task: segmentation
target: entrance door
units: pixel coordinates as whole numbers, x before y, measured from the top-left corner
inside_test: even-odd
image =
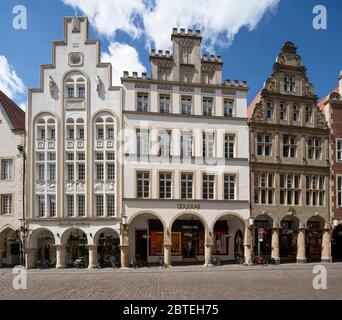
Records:
[[[147,261],[147,239],[145,238],[148,233],[147,234],[147,230],[136,230],[135,237],[135,254],[140,256],[141,259],[145,261]]]
[[[342,261],[342,226],[339,226],[335,228],[333,232],[332,243],[332,253],[333,261]]]

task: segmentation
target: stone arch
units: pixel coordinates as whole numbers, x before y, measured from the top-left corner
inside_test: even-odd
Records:
[[[13,226],[9,225],[6,225],[0,229],[0,267],[4,264],[8,266],[18,265],[21,261],[20,242],[16,232],[16,230]],[[16,248],[16,252],[14,254],[12,251],[13,246],[17,247]],[[12,235],[11,239],[7,237],[12,234]],[[4,262],[3,260],[4,257]]]
[[[118,238],[120,237],[120,236],[117,230],[114,229],[109,227],[106,227],[99,229],[95,234],[93,238],[93,241],[95,245],[98,244],[99,238],[102,233],[106,233],[106,230],[108,233],[108,231],[113,234]]]
[[[61,244],[65,246],[72,232],[79,231],[83,232],[86,236],[87,240],[87,243],[91,243],[90,238],[89,240],[89,235],[81,228],[69,228],[63,232],[61,236]]]
[[[29,248],[36,248],[37,246],[37,242],[39,238],[42,233],[48,233],[52,236],[54,244],[55,243],[57,242],[55,236],[52,231],[47,228],[40,228],[33,231],[29,238]]]
[[[135,218],[136,218],[141,215],[145,214],[149,214],[157,218],[162,224],[165,231],[167,228],[166,224],[164,220],[158,213],[152,211],[146,210],[141,211],[137,212],[131,216],[128,220],[128,224],[131,225]]]
[[[306,257],[308,261],[320,261],[322,253],[322,243],[323,239],[322,239],[326,222],[324,218],[318,215],[314,215],[307,219],[305,224],[306,228],[305,236]]]
[[[241,221],[243,227],[245,227],[246,222],[240,214],[233,212],[225,212],[220,214],[213,220],[213,222],[211,226],[211,230],[213,230],[215,225],[217,221],[226,216],[231,216],[235,217]]]
[[[179,213],[175,216],[174,216],[169,225],[169,230],[172,230],[172,227],[175,221],[181,217],[187,215],[192,215],[196,217],[200,220],[203,225],[205,230],[208,231],[209,231],[209,227],[206,220],[205,219],[202,215],[194,211],[184,211]]]
[[[279,243],[280,257],[282,261],[287,262],[292,262],[296,261],[297,253],[297,244],[299,229],[301,227],[304,225],[302,221],[299,218],[292,214],[288,214],[281,217],[280,221],[279,238]]]

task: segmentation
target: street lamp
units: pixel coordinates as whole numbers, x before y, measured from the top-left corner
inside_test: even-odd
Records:
[[[250,216],[248,220],[249,222],[249,227],[251,228],[252,227],[254,222],[254,219],[251,215],[251,218]]]
[[[26,228],[25,221],[24,219],[19,219],[19,227],[16,231],[17,236],[19,240],[20,252],[20,264],[24,266],[25,266],[26,245],[26,241],[29,235],[29,229]]]

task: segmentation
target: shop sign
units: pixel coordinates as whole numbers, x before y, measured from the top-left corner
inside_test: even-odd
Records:
[[[198,230],[198,226],[196,225],[182,225],[182,229],[185,230]]]
[[[90,227],[90,224],[88,223],[82,222],[70,223],[72,222],[62,223],[62,222],[58,224],[58,227],[66,228],[70,228],[85,227]]]
[[[197,210],[195,209],[199,210],[200,208],[200,204],[196,203],[198,204],[192,204],[178,203],[177,205],[177,209],[190,210]]]

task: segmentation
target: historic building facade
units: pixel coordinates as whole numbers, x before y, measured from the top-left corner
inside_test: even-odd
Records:
[[[342,93],[342,73],[340,73],[338,86],[318,103],[318,106],[325,115],[331,130],[332,139],[331,140],[331,170],[332,174],[331,185],[331,220],[333,228],[332,239],[332,256],[334,260],[342,260],[342,101],[341,97]]]
[[[1,138],[0,157],[0,266],[12,266],[21,263],[21,247],[20,238],[18,232],[23,216],[23,193],[24,161],[25,141],[24,137],[25,127],[25,113],[10,99],[0,90],[0,134]]]
[[[64,18],[64,40],[52,42],[52,64],[40,66],[40,88],[30,90],[26,120],[27,130],[27,188],[26,192],[27,206],[26,228],[30,230],[27,257],[27,267],[34,267],[38,261],[47,260],[51,262],[56,261],[56,267],[61,268],[72,265],[76,258],[84,257],[90,268],[95,266],[98,253],[106,257],[120,254],[119,239],[121,218],[120,185],[121,187],[120,159],[117,137],[121,124],[121,88],[112,86],[112,69],[110,64],[101,63],[100,42],[88,39],[88,18]]]
[[[151,263],[156,262],[164,255],[164,260],[168,265],[180,263],[209,263],[213,255],[220,256],[222,260],[234,260],[236,255],[244,252],[248,259],[250,253],[249,220],[250,213],[249,190],[249,147],[246,98],[248,89],[245,81],[222,81],[222,61],[221,56],[200,56],[202,38],[199,31],[180,29],[174,29],[171,37],[173,48],[172,53],[152,50],[150,56],[151,76],[124,73],[122,80],[123,90],[123,127],[125,137],[123,155],[123,214],[128,220],[128,231],[123,240],[130,261],[136,256]]]
[[[330,244],[330,212],[331,208],[330,191],[330,135],[328,126],[324,116],[317,106],[317,99],[313,87],[309,82],[306,75],[306,71],[293,43],[287,41],[284,45],[273,66],[273,72],[258,95],[250,106],[248,112],[249,116],[251,155],[251,199],[255,230],[254,237],[255,250],[259,249],[262,254],[269,255],[277,264],[281,261],[293,261],[302,262],[316,260],[331,261]]]

